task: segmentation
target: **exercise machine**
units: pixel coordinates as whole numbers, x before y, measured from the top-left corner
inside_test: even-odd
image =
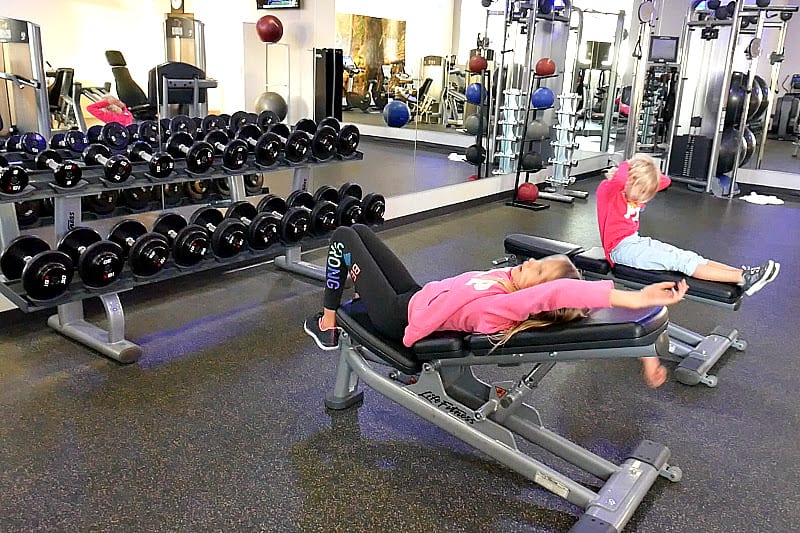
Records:
[[[527,403],[534,394],[539,383],[558,362],[666,355],[669,342],[666,332],[668,317],[665,307],[636,310],[609,309],[594,313],[590,318],[559,327],[536,329],[519,333],[499,348],[489,335],[446,333],[436,333],[408,348],[382,337],[371,323],[362,302],[348,302],[337,310],[336,322],[341,328],[339,360],[333,392],[325,400],[328,409],[341,410],[360,405],[364,393],[358,390],[359,379],[374,390],[556,495],[583,509],[584,513],[570,531],[574,533],[617,532],[623,529],[644,497],[660,476],[674,482],[681,480],[680,468],[668,464],[670,450],[661,444],[644,440],[620,464],[616,465],[546,428],[538,411]],[[518,444],[527,441],[603,481],[602,487],[595,491],[561,473],[522,451]],[[487,383],[476,377],[473,367],[490,366],[517,368],[528,364],[519,380]],[[389,377],[378,365],[390,367]]]
[[[670,281],[677,282],[687,277],[681,273],[637,269],[621,265],[611,266],[606,259],[602,248],[596,247],[587,249],[576,244],[523,234],[511,234],[504,239],[504,247],[507,254],[502,260],[523,260],[529,258],[537,259],[558,254],[566,255],[587,279],[608,280],[632,289],[638,289],[656,282]],[[715,328],[709,336],[700,334],[671,322],[667,328],[670,337],[669,352],[664,358],[678,363],[675,375],[679,382],[688,385],[703,384],[714,388],[717,384],[717,377],[707,373],[730,347],[742,352],[747,346],[746,340],[740,339],[737,329],[724,330],[720,327]],[[715,282],[691,278],[686,299],[734,310],[739,309],[744,295],[741,287],[735,284]]]
[[[771,133],[777,140],[784,140],[796,138],[800,132],[800,74],[794,74],[785,78],[782,84],[786,94],[776,100],[775,113],[771,123]],[[788,87],[786,83],[791,80]]]

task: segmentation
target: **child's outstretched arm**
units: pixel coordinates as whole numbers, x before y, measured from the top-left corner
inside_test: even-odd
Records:
[[[621,307],[633,309],[637,309],[647,307],[672,305],[681,301],[685,295],[688,289],[688,284],[684,279],[676,284],[672,282],[666,282],[656,283],[645,287],[638,291],[627,291],[615,289],[611,291],[610,298],[610,303],[612,307]]]

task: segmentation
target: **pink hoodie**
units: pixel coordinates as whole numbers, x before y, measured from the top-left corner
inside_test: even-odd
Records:
[[[509,293],[495,279],[510,279],[510,268],[489,271],[467,272],[448,279],[428,283],[411,298],[408,311],[409,321],[402,343],[407,347],[436,331],[456,331],[489,334],[506,330],[525,320],[532,314],[563,308],[599,308],[610,307],[610,293],[613,288],[613,281],[598,281],[594,282],[571,279],[560,279]]]

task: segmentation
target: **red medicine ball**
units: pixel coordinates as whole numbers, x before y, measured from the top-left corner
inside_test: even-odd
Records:
[[[553,75],[556,70],[556,66],[554,61],[549,58],[542,58],[536,63],[535,67],[535,71],[536,75],[542,76],[546,76]]]
[[[259,37],[263,42],[274,43],[279,41],[283,34],[283,27],[281,21],[276,17],[272,15],[265,15],[259,19],[256,25],[256,30]]]
[[[537,185],[529,182],[525,182],[518,187],[517,196],[520,201],[535,202],[538,198],[539,191]]]
[[[468,69],[473,73],[479,73],[487,68],[487,60],[483,57],[479,55],[474,55],[476,56],[471,57],[468,64]]]

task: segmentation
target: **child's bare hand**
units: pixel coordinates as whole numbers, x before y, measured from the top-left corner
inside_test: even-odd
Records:
[[[662,282],[653,284],[645,287],[639,291],[644,306],[668,306],[680,302],[683,298],[688,290],[688,285],[686,280],[682,280],[676,284],[672,282]]]

